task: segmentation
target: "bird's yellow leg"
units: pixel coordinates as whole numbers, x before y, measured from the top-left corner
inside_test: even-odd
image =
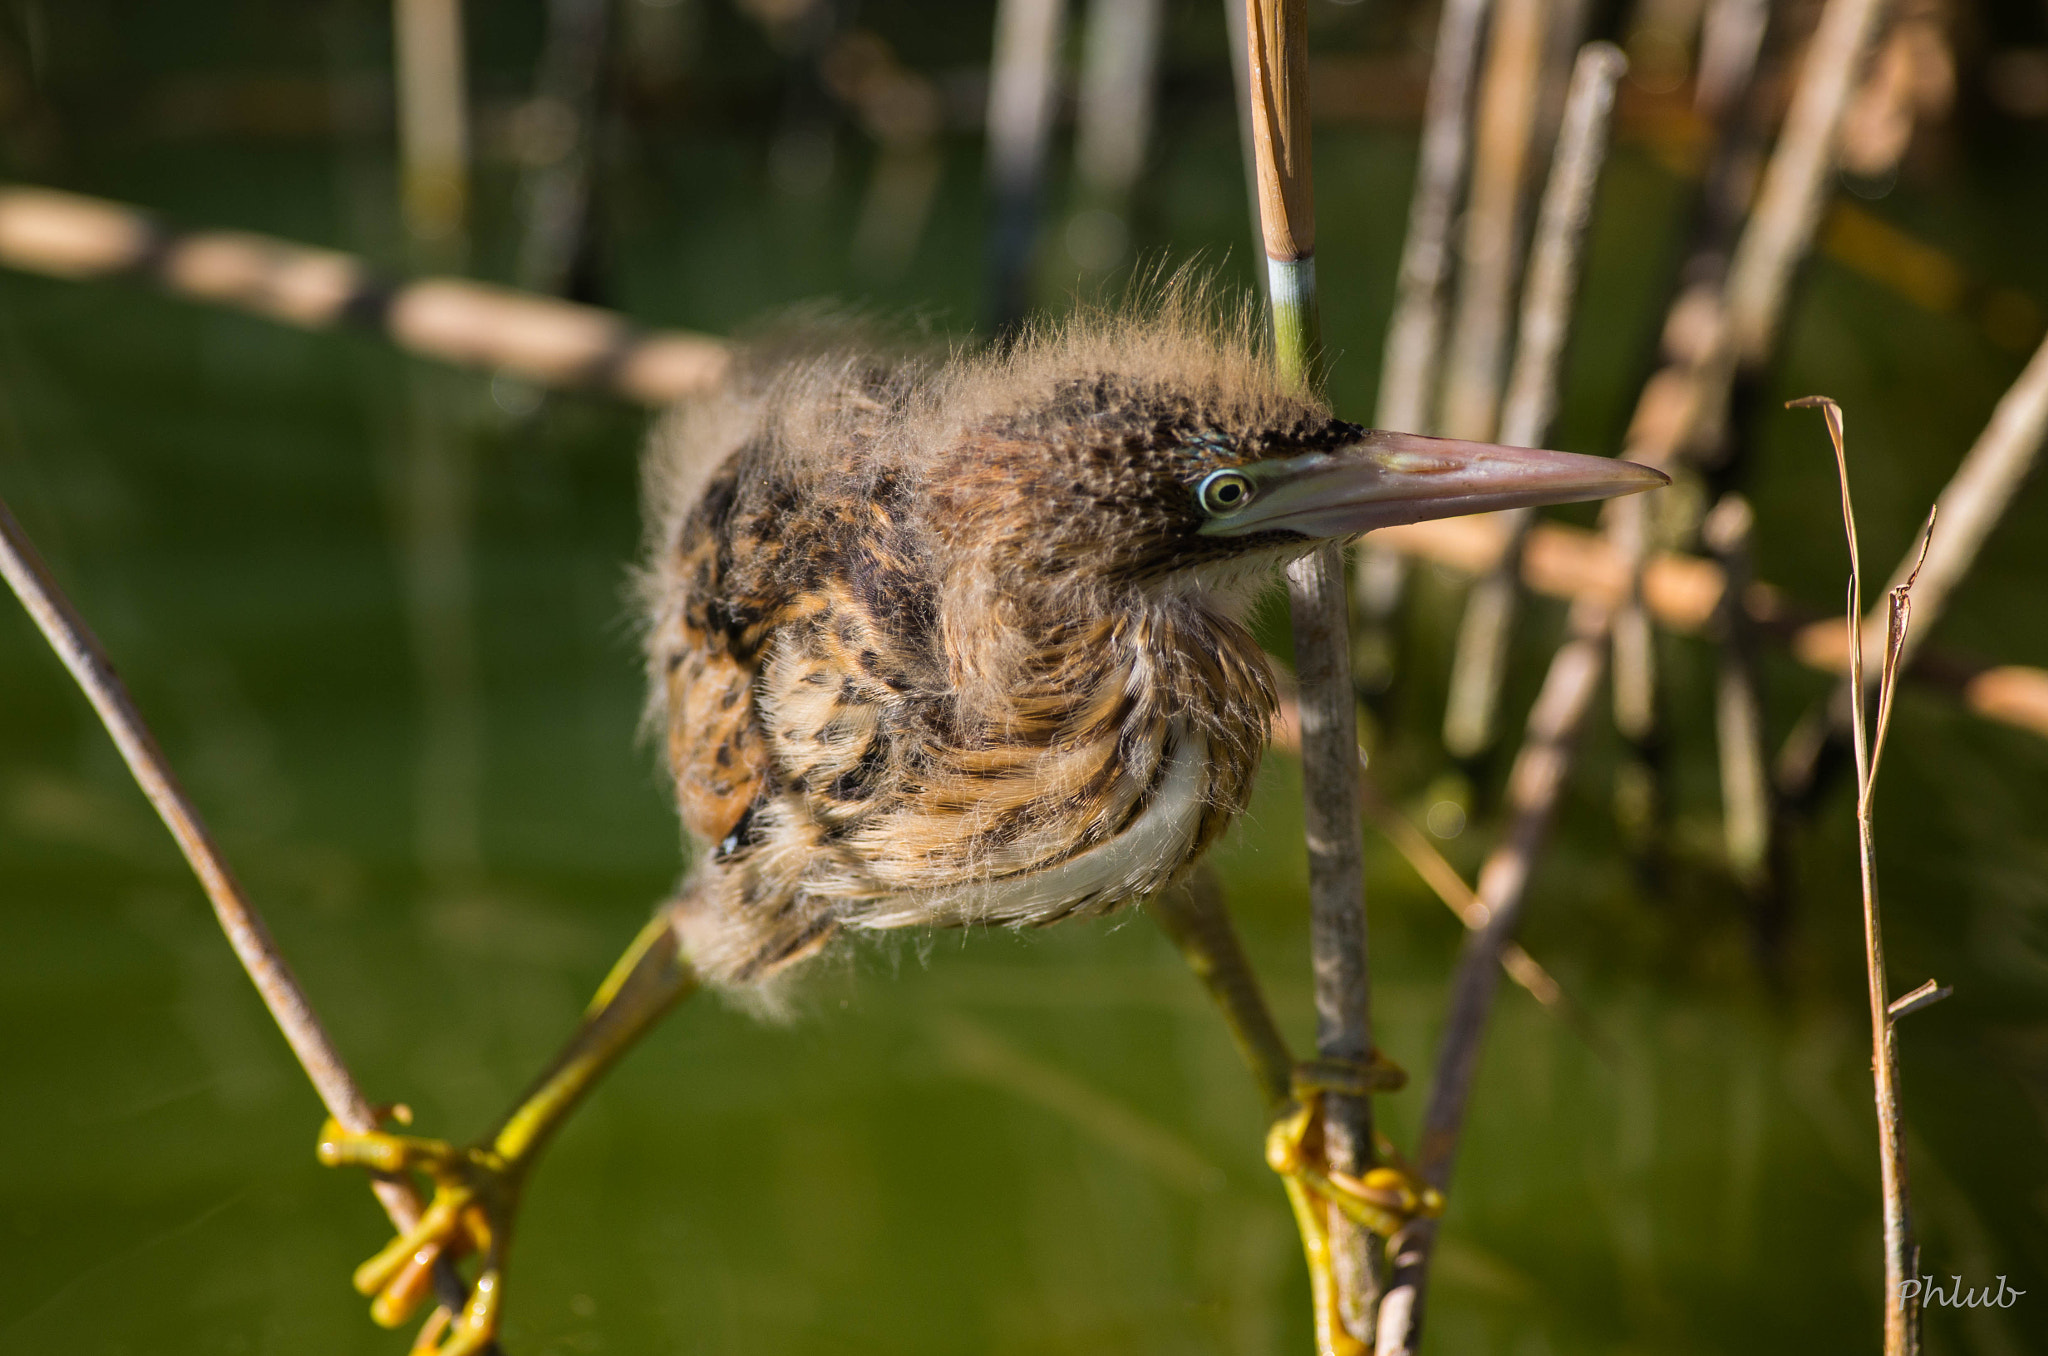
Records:
[[[1441,1194],[1421,1183],[1384,1138],[1376,1139],[1378,1163],[1360,1177],[1330,1170],[1322,1161],[1322,1095],[1327,1092],[1366,1094],[1403,1087],[1407,1075],[1377,1054],[1364,1064],[1322,1060],[1296,1062],[1279,1031],[1211,873],[1202,869],[1183,887],[1153,896],[1146,906],[1215,1001],[1266,1100],[1270,1121],[1266,1146],[1267,1162],[1282,1179],[1300,1232],[1311,1283],[1320,1356],[1356,1356],[1368,1349],[1351,1337],[1337,1314],[1337,1288],[1330,1252],[1326,1212],[1333,1208],[1383,1236],[1393,1236],[1413,1218],[1441,1213]]]
[[[543,1146],[609,1068],[697,983],[666,918],[658,917],[643,930],[600,987],[575,1035],[514,1109],[483,1140],[468,1146],[385,1131],[347,1132],[330,1119],[323,1128],[317,1152],[323,1164],[362,1166],[381,1173],[421,1172],[433,1181],[435,1195],[418,1222],[357,1269],[354,1280],[360,1292],[373,1296],[372,1317],[386,1327],[403,1323],[429,1294],[431,1271],[441,1256],[458,1257],[474,1250],[482,1260],[469,1300],[458,1315],[436,1308],[413,1349],[443,1356],[469,1356],[491,1344],[499,1322],[506,1256],[521,1189]],[[397,1107],[397,1120],[409,1124],[410,1112]]]

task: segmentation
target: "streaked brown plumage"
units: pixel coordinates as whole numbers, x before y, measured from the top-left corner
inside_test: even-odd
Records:
[[[1140,318],[1095,316],[1029,335],[1005,355],[886,362],[854,348],[756,365],[719,398],[676,414],[651,453],[650,665],[682,819],[697,844],[695,875],[672,910],[685,951],[703,976],[732,985],[760,980],[847,930],[984,922],[1034,925],[1108,910],[1176,881],[1245,805],[1275,705],[1272,674],[1240,618],[1282,563],[1324,539],[1399,521],[1646,489],[1662,477],[1618,462],[1365,431],[1279,384],[1246,323],[1209,323],[1185,292]]]
[[[1213,841],[1246,801],[1275,701],[1268,663],[1239,619],[1252,593],[1304,539],[1283,532],[1248,541],[1201,538],[1189,486],[1206,471],[1262,453],[1337,444],[1361,432],[1276,387],[1248,341],[1170,312],[1145,324],[1098,322],[1028,339],[1006,358],[883,365],[849,352],[802,359],[683,415],[657,442],[650,480],[659,509],[650,582],[650,661],[681,815],[700,851],[678,920],[700,971],[744,983],[817,949],[838,930],[981,921],[1034,924],[1109,909],[1172,881]]]

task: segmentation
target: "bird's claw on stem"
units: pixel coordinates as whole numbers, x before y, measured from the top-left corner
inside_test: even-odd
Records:
[[[1266,1158],[1273,1170],[1375,1234],[1391,1238],[1418,1217],[1437,1217],[1445,1206],[1440,1192],[1424,1183],[1385,1136],[1375,1136],[1375,1164],[1358,1176],[1329,1167],[1323,1155],[1323,1098],[1329,1092],[1357,1095],[1398,1089],[1406,1083],[1406,1073],[1376,1052],[1366,1061],[1315,1060],[1297,1066],[1292,1084],[1294,1095],[1273,1121],[1267,1135]]]
[[[437,1305],[420,1331],[411,1351],[439,1356],[471,1356],[491,1345],[498,1327],[502,1297],[504,1260],[522,1179],[518,1164],[485,1146],[457,1146],[446,1141],[381,1131],[350,1132],[331,1118],[324,1124],[316,1152],[325,1166],[359,1166],[381,1174],[422,1173],[434,1182],[434,1196],[416,1223],[356,1269],[352,1282],[360,1293],[372,1296],[371,1316],[382,1327],[402,1325],[432,1293],[434,1267],[444,1255],[453,1260],[473,1251],[483,1259],[469,1298],[459,1314]],[[399,1107],[402,1124],[411,1117]]]

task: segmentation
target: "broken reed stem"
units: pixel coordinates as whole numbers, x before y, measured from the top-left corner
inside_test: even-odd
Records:
[[[0,501],[0,571],[97,712],[134,778],[168,828],[209,899],[224,934],[329,1113],[348,1130],[365,1133],[377,1129],[377,1118],[293,975],[262,918],[225,861],[199,813],[181,787],[94,633],[63,593],[4,501]],[[410,1184],[401,1178],[373,1178],[373,1188],[395,1227],[403,1232],[416,1222],[422,1205]]]
[[[1913,1233],[1902,1123],[1899,1111],[1896,1018],[1944,996],[1931,980],[1895,1008],[1888,996],[1876,876],[1873,805],[1877,775],[1888,731],[1900,665],[1907,648],[1915,582],[1930,553],[1938,507],[1930,512],[1914,565],[1902,582],[1888,590],[1888,615],[1874,729],[1866,711],[1867,682],[1861,636],[1862,620],[1860,554],[1847,465],[1842,412],[1838,404],[1824,396],[1788,401],[1788,407],[1821,409],[1836,461],[1850,565],[1846,618],[1850,641],[1848,672],[1857,781],[1856,809],[1868,995],[1872,1028],[1874,1101],[1878,1118],[1885,1261],[1884,1349],[1886,1356],[1909,1356],[1919,1350],[1920,1305],[1906,1283],[1918,1284],[1918,1252]]]
[[[365,328],[420,356],[460,366],[508,372],[550,387],[599,389],[657,408],[716,387],[728,369],[729,349],[717,339],[684,331],[642,331],[614,312],[459,278],[433,277],[391,282],[354,256],[241,231],[168,231],[146,214],[121,204],[48,189],[0,187],[0,266],[72,280],[128,276],[148,278],[172,293],[306,329]]]
[[[1499,441],[1514,446],[1541,447],[1554,416],[1580,272],[1581,252],[1606,149],[1616,86],[1627,60],[1613,43],[1586,44],[1575,61],[1560,132],[1542,202],[1524,290],[1514,359],[1498,431]],[[1524,509],[1501,515],[1509,527],[1508,543],[1495,567],[1469,590],[1452,668],[1443,732],[1445,747],[1458,758],[1475,756],[1491,743],[1519,592],[1520,557],[1533,511]]]
[[[1912,598],[1922,624],[1905,639],[1900,664],[1908,666],[1920,647],[1920,638],[1939,618],[2034,467],[2048,434],[2048,340],[2044,340],[2014,383],[2000,399],[1989,421],[1937,499],[1943,531],[1925,550],[1924,562],[1910,549],[1894,571],[1889,587],[1898,587],[1910,574],[1919,573]],[[1810,650],[1838,664],[1846,638],[1832,621],[1809,627],[1798,639],[1802,654]],[[1865,642],[1865,664],[1883,657],[1883,641]],[[1882,623],[1874,608],[1865,625]]]
[[[1373,1053],[1360,817],[1357,794],[1355,697],[1351,678],[1344,561],[1341,545],[1325,544],[1289,568],[1288,577],[1300,704],[1318,1054],[1325,1059],[1366,1061]],[[1248,72],[1262,240],[1267,261],[1276,364],[1285,381],[1320,393],[1323,357],[1317,312],[1314,265],[1315,238],[1306,45],[1306,0],[1245,0]],[[1340,1325],[1357,1341],[1370,1336],[1380,1288],[1377,1239],[1337,1210],[1328,1211],[1331,1264],[1337,1283]],[[1371,1102],[1368,1097],[1331,1095],[1326,1101],[1325,1148],[1331,1169],[1356,1175],[1375,1160]]]
[[[2048,339],[2044,342],[1996,406],[1990,419],[1936,501],[1945,526],[1940,539],[1928,547],[1923,569],[1910,551],[1893,573],[1892,588],[1916,568],[1922,571],[1914,592],[1922,623],[1903,640],[1899,668],[1911,668],[1925,635],[1933,628],[2036,463],[2048,431]],[[1812,795],[1826,751],[1853,720],[1848,678],[1843,676],[1827,699],[1803,718],[1781,747],[1776,776],[1778,795],[1798,804]],[[1793,641],[1794,653],[1807,664],[1841,676],[1848,639],[1845,629],[1834,621],[1817,621],[1802,629]],[[1995,701],[1989,715],[2010,719],[2009,703]],[[1883,654],[1880,646],[1865,644],[1864,665]],[[2022,726],[2048,735],[2048,727],[2021,720]],[[1873,615],[1865,624],[1874,626],[1882,620]],[[1970,701],[1974,710],[1983,705],[1982,698]]]
[[[1367,772],[1365,750],[1360,750],[1360,798],[1366,815],[1443,904],[1469,929],[1484,928],[1489,912],[1470,885],[1400,810],[1382,795]],[[1503,971],[1542,1005],[1577,1030],[1603,1057],[1609,1048],[1553,976],[1519,944],[1511,942],[1502,948],[1500,959]]]

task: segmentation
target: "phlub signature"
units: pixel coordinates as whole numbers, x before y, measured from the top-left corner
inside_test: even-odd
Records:
[[[2006,1276],[1999,1275],[1995,1296],[1992,1287],[1988,1285],[1976,1290],[1965,1290],[1959,1275],[1950,1277],[1951,1285],[1945,1290],[1931,1275],[1900,1282],[1900,1300],[1909,1303],[1917,1299],[1924,1305],[1951,1307],[2011,1307],[2026,1291],[2008,1286]]]

